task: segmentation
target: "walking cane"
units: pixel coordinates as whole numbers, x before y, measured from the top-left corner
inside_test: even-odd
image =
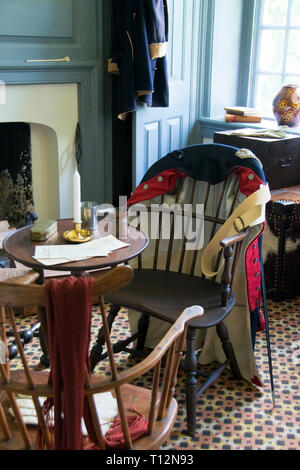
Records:
[[[263,303],[264,307],[265,327],[266,339],[267,343],[268,357],[269,369],[271,389],[272,394],[273,408],[275,408],[275,392],[272,361],[271,347],[270,336],[269,323],[268,308],[266,291],[265,278],[263,262],[262,257],[262,249],[260,250],[261,266],[261,283]],[[262,241],[261,244],[262,246]]]

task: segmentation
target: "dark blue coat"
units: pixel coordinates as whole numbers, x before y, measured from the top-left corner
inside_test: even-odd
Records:
[[[118,75],[117,94],[117,113],[119,118],[124,120],[128,112],[134,111],[138,101],[154,107],[167,107],[169,103],[169,96],[166,55],[166,45],[168,38],[168,14],[166,0],[113,0],[114,28],[112,49],[108,71]]]

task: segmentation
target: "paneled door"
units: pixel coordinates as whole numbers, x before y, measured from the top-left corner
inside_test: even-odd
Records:
[[[69,56],[71,63],[96,59],[97,52],[95,17],[96,13],[96,0],[0,0],[0,65],[25,65],[28,60],[34,60],[61,59]]]
[[[167,55],[170,95],[170,106],[166,108],[149,108],[139,106],[134,116],[133,127],[133,186],[136,187],[149,167],[155,162],[170,151],[180,148],[187,144],[189,131],[190,94],[191,72],[193,8],[194,2],[190,0],[168,0],[169,18],[169,38]]]

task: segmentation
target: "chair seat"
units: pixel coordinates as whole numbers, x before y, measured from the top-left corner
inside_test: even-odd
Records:
[[[158,449],[162,443],[166,441],[173,427],[177,414],[178,407],[176,400],[172,398],[164,416],[161,420],[155,421],[151,437],[146,435],[140,438],[133,443],[133,450],[145,450]],[[143,387],[130,384],[123,384],[120,388],[124,407],[126,414],[131,415],[133,409],[146,418],[149,416],[151,396],[151,390]],[[18,450],[24,448],[20,432],[14,419],[7,413],[11,430],[13,433],[13,441],[8,443],[3,438],[0,426],[0,450]],[[48,383],[49,371],[33,371],[32,376],[35,386],[44,386],[46,394],[49,390]],[[26,375],[22,369],[17,371],[12,371],[12,379],[20,388],[22,383],[24,388],[26,388]],[[0,404],[2,402],[6,410],[10,405],[4,392],[0,396]],[[34,443],[36,439],[36,426],[30,426],[30,435]],[[91,381],[99,384],[100,376],[92,376]],[[103,377],[103,381],[106,381],[106,377]]]
[[[157,271],[144,269],[140,270],[135,270],[135,275],[133,281],[127,286],[105,297],[105,300],[113,304],[135,309],[155,316],[166,321],[173,323],[187,306],[200,305],[204,308],[204,314],[188,324],[196,328],[207,328],[215,325],[221,321],[233,308],[235,301],[234,294],[231,295],[226,307],[221,307],[220,288],[220,284],[197,277],[181,274],[175,272]]]

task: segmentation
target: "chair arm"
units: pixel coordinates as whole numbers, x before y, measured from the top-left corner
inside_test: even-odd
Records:
[[[103,377],[95,377],[90,388],[85,391],[87,394],[107,391],[120,386],[125,383],[129,383],[136,378],[141,376],[154,368],[168,350],[173,342],[181,335],[185,333],[188,322],[204,314],[204,311],[202,307],[197,305],[186,308],[181,314],[173,325],[171,325],[168,331],[151,353],[141,362],[126,370],[119,372],[117,380],[103,379]]]
[[[249,233],[248,229],[246,229],[246,230],[230,237],[225,238],[220,241],[220,245],[224,248],[230,247],[231,246],[246,239]]]

